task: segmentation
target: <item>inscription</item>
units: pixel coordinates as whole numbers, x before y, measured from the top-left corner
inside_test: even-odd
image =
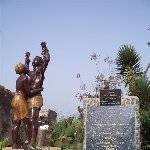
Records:
[[[97,106],[92,106],[87,108],[87,112],[86,131],[86,150],[106,150],[111,148],[112,149],[117,150],[124,149],[135,150],[135,111],[134,106],[107,106],[108,107],[103,106],[95,107]]]
[[[117,105],[121,105],[121,89],[114,89],[112,90],[100,90],[100,106],[104,106]]]

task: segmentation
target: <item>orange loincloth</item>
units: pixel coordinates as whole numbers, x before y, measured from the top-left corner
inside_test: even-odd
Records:
[[[29,109],[27,103],[27,102],[24,95],[21,93],[17,93],[16,91],[14,98],[12,100],[11,104],[13,112],[13,120],[22,120],[24,118],[28,118],[29,116]]]
[[[43,100],[42,96],[34,96],[32,97],[27,100],[28,107],[29,109],[34,107],[39,108],[41,108],[43,105]]]

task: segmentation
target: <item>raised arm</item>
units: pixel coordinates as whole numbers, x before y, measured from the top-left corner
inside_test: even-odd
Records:
[[[44,89],[42,88],[41,88],[30,90],[28,78],[27,76],[24,81],[24,85],[25,93],[28,95],[34,95],[42,91]]]
[[[30,58],[30,52],[27,51],[25,54],[25,64],[29,72],[29,65],[30,61],[29,56]]]
[[[50,56],[48,48],[47,50],[46,42],[42,42],[41,45],[42,49],[43,63],[43,71],[45,72],[46,69],[50,60]]]

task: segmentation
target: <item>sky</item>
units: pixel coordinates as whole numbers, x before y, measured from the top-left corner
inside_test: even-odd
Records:
[[[77,74],[80,73],[83,82],[87,85],[89,85],[89,89],[92,89],[91,85],[94,83],[95,77],[97,70],[94,63],[90,59],[90,55],[94,52],[100,56],[99,68],[102,73],[107,72],[108,66],[104,63],[103,58],[109,57],[116,58],[119,47],[125,44],[132,44],[141,57],[141,63],[144,70],[150,61],[150,48],[146,43],[150,41],[150,20],[150,0],[0,0],[0,84],[13,92],[15,91],[15,83],[18,76],[15,73],[15,65],[20,62],[24,63],[25,55],[26,50],[31,52],[31,61],[36,56],[41,56],[41,51],[40,42],[45,41],[50,52],[51,59],[45,74],[44,87],[43,93],[44,103],[43,108],[55,110],[59,114],[63,116],[78,114],[77,107],[82,104],[75,96],[80,90],[81,81],[77,78]],[[32,66],[30,63],[30,70],[32,70]]]

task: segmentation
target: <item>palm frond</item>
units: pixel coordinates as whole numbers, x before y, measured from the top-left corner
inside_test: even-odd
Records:
[[[134,47],[130,45],[124,45],[120,47],[117,55],[116,62],[118,73],[122,75],[122,76],[126,76],[127,75],[126,68],[129,67],[131,68],[134,74],[136,74],[140,72],[141,72],[140,60],[141,58],[137,52],[136,51]]]

